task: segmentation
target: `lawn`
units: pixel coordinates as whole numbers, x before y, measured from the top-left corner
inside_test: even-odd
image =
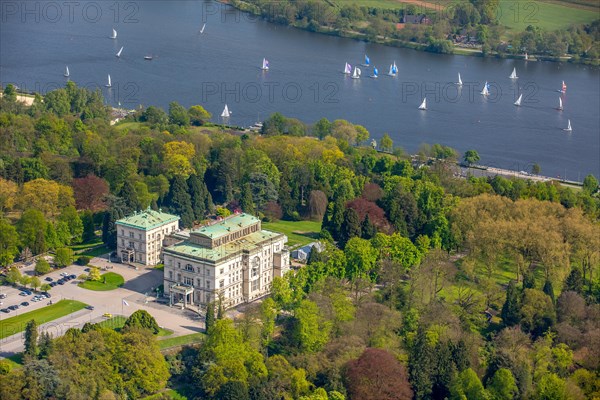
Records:
[[[524,30],[529,25],[542,28],[548,30],[555,30],[561,28],[565,28],[573,24],[579,24],[591,22],[598,18],[598,10],[594,11],[577,7],[539,1],[535,0],[528,1],[500,0],[499,18],[500,23],[511,29]]]
[[[127,318],[123,316],[116,316],[97,323],[98,326],[105,328],[110,328],[118,331],[123,328]],[[165,328],[160,328],[159,333],[156,335],[159,337],[165,337],[173,334],[173,331]]]
[[[169,398],[173,400],[186,400],[189,398],[177,392],[177,391],[173,389],[169,389],[162,392],[158,393],[145,398],[143,399],[146,400],[163,400],[168,397],[164,397],[165,395],[170,396]]]
[[[84,243],[79,244],[70,246],[74,253],[75,252],[79,251],[84,250],[98,246],[102,244],[102,239],[100,236],[96,236],[95,238],[91,240]]]
[[[101,245],[101,246],[87,250],[79,254],[80,255],[88,256],[92,257],[96,257],[104,255],[110,252],[112,250],[106,245]]]
[[[18,353],[3,359],[6,360],[9,364],[11,368],[11,369],[20,368],[23,366],[23,358],[24,354],[22,353]]]
[[[82,282],[77,285],[88,290],[103,291],[107,291],[116,289],[120,287],[124,284],[124,278],[120,275],[116,273],[110,272],[101,275],[101,279],[98,281],[86,281]]]
[[[205,334],[203,333],[194,333],[192,334],[163,339],[158,342],[161,350],[164,349],[177,346],[181,346],[195,343],[199,343],[204,340]]]
[[[37,322],[38,325],[54,320],[85,308],[86,304],[75,300],[62,300],[57,303],[34,311],[26,312],[17,316],[8,318],[0,321],[0,339],[4,338],[23,331],[25,328],[27,322],[33,319]]]
[[[263,229],[283,233],[288,237],[288,241],[287,245],[291,247],[298,245],[302,246],[312,242],[318,239],[319,233],[321,230],[321,221],[276,221],[278,222],[264,223],[262,225]]]

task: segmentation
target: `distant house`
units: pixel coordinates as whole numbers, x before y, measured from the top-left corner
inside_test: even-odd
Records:
[[[295,250],[291,252],[291,257],[299,261],[307,261],[313,248],[320,252],[324,250],[324,245],[320,242],[313,242]]]
[[[402,17],[402,21],[401,22],[405,24],[427,24],[427,25],[431,24],[431,19],[429,18],[425,15],[406,15]]]

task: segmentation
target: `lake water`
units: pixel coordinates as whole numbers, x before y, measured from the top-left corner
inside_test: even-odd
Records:
[[[216,123],[226,103],[232,112],[228,123],[246,127],[276,111],[311,124],[320,118],[343,119],[364,125],[377,140],[387,131],[396,145],[415,153],[422,143],[442,143],[462,151],[477,149],[483,164],[528,171],[533,163],[541,164],[543,174],[581,180],[588,172],[600,177],[600,69],[577,65],[432,54],[316,34],[266,23],[211,1],[66,2],[36,1],[0,2],[0,78],[2,85],[13,83],[24,89],[44,92],[65,85],[64,66],[69,65],[71,79],[79,85],[101,88],[109,104],[133,108],[141,104],[168,107],[169,101],[176,101],[187,107],[199,103],[212,113]],[[345,63],[361,65],[366,53],[380,72],[379,79],[371,79],[372,68],[362,68],[362,78],[355,80],[341,73]],[[563,97],[564,111],[556,111],[563,79],[569,88]],[[487,99],[479,94],[485,81],[490,81],[491,94]],[[398,77],[385,76],[392,61],[398,64]],[[270,61],[270,70],[264,73],[260,68],[264,56]],[[464,85],[460,91],[454,84],[460,71]],[[524,95],[522,107],[512,105],[520,93]],[[426,95],[428,111],[416,109]],[[517,68],[518,80],[508,79],[513,67]],[[563,132],[569,118],[573,127],[573,133]],[[119,32],[116,40],[108,39],[113,27]],[[105,88],[108,73],[112,79],[113,88]],[[122,45],[124,49],[121,58],[114,57]],[[145,55],[153,55],[153,61],[144,60]],[[205,22],[204,34],[198,33]]]

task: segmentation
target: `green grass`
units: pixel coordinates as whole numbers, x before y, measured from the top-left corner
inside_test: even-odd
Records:
[[[321,221],[276,221],[278,222],[265,223],[261,224],[264,229],[285,234],[288,238],[288,246],[293,247],[297,245],[305,245],[318,239],[319,233],[321,230]]]
[[[192,334],[163,339],[158,341],[160,349],[164,349],[177,346],[181,346],[195,343],[199,343],[204,340],[205,334],[203,333],[194,333]]]
[[[4,338],[23,331],[28,321],[34,319],[38,325],[54,320],[85,308],[86,304],[75,300],[62,300],[57,303],[34,311],[26,312],[17,316],[8,318],[0,321],[0,339]]]
[[[116,331],[120,331],[123,327],[127,319],[126,317],[122,316],[116,316],[97,323],[97,325],[104,328],[108,328],[112,329]],[[158,337],[164,337],[172,335],[174,331],[167,329],[163,328],[159,328]]]
[[[499,13],[500,15],[500,23],[511,29],[522,31],[529,25],[542,28],[548,30],[554,30],[567,27],[573,24],[579,24],[591,22],[598,18],[598,12],[562,4],[549,3],[536,0],[526,1],[501,0]]]
[[[77,285],[88,290],[101,291],[107,291],[116,289],[120,287],[124,284],[124,278],[120,275],[116,273],[110,272],[101,275],[100,281],[86,281],[82,282]]]
[[[102,244],[102,238],[98,236],[95,237],[95,238],[91,240],[84,243],[79,244],[70,246],[71,249],[75,252],[88,249]]]
[[[144,398],[144,400],[156,400],[160,399],[161,400],[165,398],[164,396],[165,394],[171,397],[170,398],[170,399],[175,400],[188,400],[188,397],[185,396],[173,389],[168,389],[166,391],[149,396]]]
[[[146,126],[142,123],[138,122],[134,122],[128,121],[130,122],[123,122],[115,125],[115,128],[119,130],[133,130],[138,129],[144,126]]]
[[[23,366],[23,358],[24,354],[22,353],[18,353],[3,359],[7,361],[11,368],[11,369],[20,368]]]
[[[106,245],[101,245],[101,246],[87,250],[79,254],[80,255],[88,256],[92,257],[96,257],[104,255],[110,252],[112,250]]]

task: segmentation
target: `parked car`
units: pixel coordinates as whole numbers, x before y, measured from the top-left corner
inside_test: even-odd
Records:
[[[26,307],[30,305],[30,303],[28,302],[23,302],[22,301],[21,306]]]
[[[56,282],[52,282],[48,285],[51,287],[54,287],[58,284]]]
[[[110,313],[105,313],[104,312],[103,317],[108,318],[112,318],[112,314]]]
[[[32,295],[32,292],[28,290],[24,290],[24,291],[26,294],[27,295]]]
[[[44,296],[46,297],[44,298],[51,298],[51,297],[50,293],[46,292],[44,292],[40,293]]]
[[[20,292],[19,295],[22,296],[27,296],[27,293],[23,291],[24,292]]]
[[[54,281],[53,280],[53,278],[49,277],[47,277],[46,276],[45,281],[50,282]]]
[[[89,305],[85,307],[87,310],[94,310],[94,306]]]
[[[71,280],[72,279],[76,279],[76,275],[75,274],[71,274],[73,275],[70,275]]]
[[[5,309],[1,309],[0,311],[6,313],[10,313],[10,310],[7,308],[3,308]]]
[[[8,309],[12,310],[16,310],[20,307],[17,305],[11,305],[13,306],[9,306]]]
[[[5,299],[7,296],[7,294],[3,293],[1,294],[0,295],[0,299]]]
[[[65,281],[62,279],[60,279],[56,282],[60,285],[64,285]]]

